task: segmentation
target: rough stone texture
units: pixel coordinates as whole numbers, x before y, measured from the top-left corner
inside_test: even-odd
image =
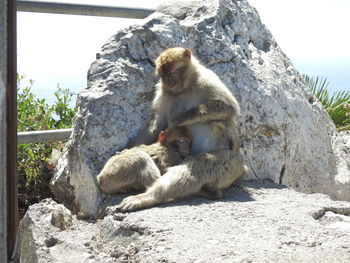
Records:
[[[144,124],[148,115],[148,107],[152,99],[155,80],[153,62],[159,53],[166,48],[174,46],[183,46],[191,48],[194,54],[207,66],[217,73],[237,98],[242,108],[241,124],[240,129],[246,161],[252,170],[247,179],[257,179],[269,178],[278,183],[287,185],[307,193],[320,192],[328,194],[335,199],[350,200],[349,151],[338,149],[342,142],[348,142],[348,137],[337,138],[334,125],[319,103],[309,92],[301,76],[278,46],[271,34],[261,22],[255,9],[249,6],[247,1],[212,0],[174,3],[170,2],[162,5],[159,9],[140,24],[119,31],[108,40],[91,66],[88,75],[88,86],[78,97],[78,112],[74,122],[74,131],[63,156],[59,162],[56,175],[51,186],[57,198],[69,206],[73,203],[85,214],[95,214],[102,197],[95,184],[96,176],[106,160],[116,151],[122,149]]]
[[[334,187],[334,191],[338,194],[330,195],[336,199],[349,201],[350,197],[350,189],[346,190],[346,186],[350,185],[350,177],[349,173],[350,163],[350,131],[344,131],[337,134],[333,137],[333,141],[332,143],[334,152],[337,157],[337,173],[334,178],[337,183]]]
[[[194,197],[144,210],[125,214],[114,213],[114,206],[109,206],[105,217],[93,223],[79,220],[61,205],[46,200],[29,208],[20,226],[21,239],[20,252],[21,262],[39,263],[71,263],[82,262],[86,263],[133,262],[173,262],[186,263],[201,262],[205,263],[220,262],[263,262],[344,263],[350,262],[350,202],[333,201],[323,194],[304,194],[273,183],[252,181],[231,187],[226,193],[225,198],[219,201],[213,201],[202,198]],[[120,200],[110,200],[111,204]]]
[[[7,2],[1,0],[0,5],[0,71],[0,134],[6,134],[6,96],[7,74]],[[7,228],[7,221],[6,188],[6,136],[1,136],[0,141],[0,262],[6,262],[7,258],[7,234],[6,236]]]
[[[19,255],[21,263],[53,262],[78,263],[89,263],[90,249],[84,244],[91,239],[96,230],[96,226],[83,221],[78,222],[75,216],[73,217],[70,211],[62,205],[57,203],[50,199],[46,199],[30,207],[21,221],[19,228]]]

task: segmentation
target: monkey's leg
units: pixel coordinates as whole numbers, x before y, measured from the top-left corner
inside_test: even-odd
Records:
[[[167,172],[154,183],[145,193],[128,197],[124,199],[118,207],[122,211],[127,211],[150,206],[157,204],[164,203],[170,200],[187,196],[199,193],[204,184],[215,184],[216,189],[224,189],[228,187],[242,174],[241,170],[244,169],[243,159],[229,150],[220,150],[209,153],[206,153],[188,158],[183,164],[169,168]]]
[[[136,177],[136,181],[145,188],[147,188],[154,184],[154,183],[157,179],[161,177],[161,173],[159,169],[154,161],[150,156],[149,154],[145,153],[144,152],[143,167],[137,167],[140,169],[134,170],[134,176]]]
[[[201,187],[200,179],[192,176],[191,173],[186,164],[179,165],[169,168],[167,172],[156,181],[145,193],[128,197],[123,200],[118,207],[122,211],[128,211],[150,206],[157,204],[164,203],[171,200],[171,199],[183,197],[199,191]]]

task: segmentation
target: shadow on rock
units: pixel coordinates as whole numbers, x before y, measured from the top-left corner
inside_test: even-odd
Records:
[[[241,187],[246,187],[254,189],[283,189],[287,188],[287,186],[279,184],[274,183],[271,179],[263,179],[265,180],[257,181],[258,180],[244,181],[240,182]]]
[[[242,183],[234,185],[224,191],[223,198],[219,199],[209,199],[202,197],[196,196],[192,196],[176,200],[163,204],[157,205],[157,207],[163,208],[167,207],[184,206],[197,206],[203,204],[207,204],[219,202],[244,202],[255,201],[245,186],[250,187],[251,184],[257,187],[260,183],[258,182],[253,184],[249,183],[242,182]],[[134,194],[138,194],[140,192],[133,192],[135,193],[123,194],[117,194],[106,197],[104,202],[101,207],[99,216],[100,218],[109,215],[119,212],[115,207],[126,197]],[[277,189],[278,185],[274,184],[269,183],[269,188],[273,187],[273,184]],[[260,184],[266,189],[267,184]],[[138,211],[148,209],[147,208],[136,210]]]

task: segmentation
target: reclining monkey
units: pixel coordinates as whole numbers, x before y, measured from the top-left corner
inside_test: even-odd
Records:
[[[142,145],[125,150],[111,157],[107,162],[97,177],[97,181],[100,189],[106,193],[111,194],[125,192],[132,190],[137,190],[146,188],[152,185],[161,175],[165,173],[166,168],[180,164],[184,158],[188,156],[190,152],[191,140],[191,136],[188,130],[184,127],[173,127],[160,132],[157,142],[151,145]]]

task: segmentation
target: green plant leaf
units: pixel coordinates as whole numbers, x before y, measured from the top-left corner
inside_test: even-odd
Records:
[[[31,91],[34,81],[30,80],[28,86],[22,87],[21,83],[25,77],[17,74],[17,127],[18,131],[25,131],[44,130],[64,128],[68,128],[72,127],[72,119],[76,112],[74,108],[69,107],[72,96],[68,89],[63,90],[58,87],[54,94],[56,101],[54,105],[49,105],[46,100],[37,98]],[[22,144],[18,145],[17,166],[18,178],[20,209],[22,215],[28,205],[38,202],[44,198],[49,197],[50,192],[48,186],[53,171],[48,169],[48,165],[53,148],[60,150],[63,148],[63,144],[59,142],[52,143],[40,143]]]
[[[329,88],[329,82],[326,78],[317,76],[316,78],[311,77],[307,75],[303,75],[306,83],[312,93],[321,103],[339,130],[349,130],[350,120],[349,115],[348,117],[346,113],[350,111],[345,108],[345,105],[350,103],[350,91],[337,91],[331,94],[330,95]]]

